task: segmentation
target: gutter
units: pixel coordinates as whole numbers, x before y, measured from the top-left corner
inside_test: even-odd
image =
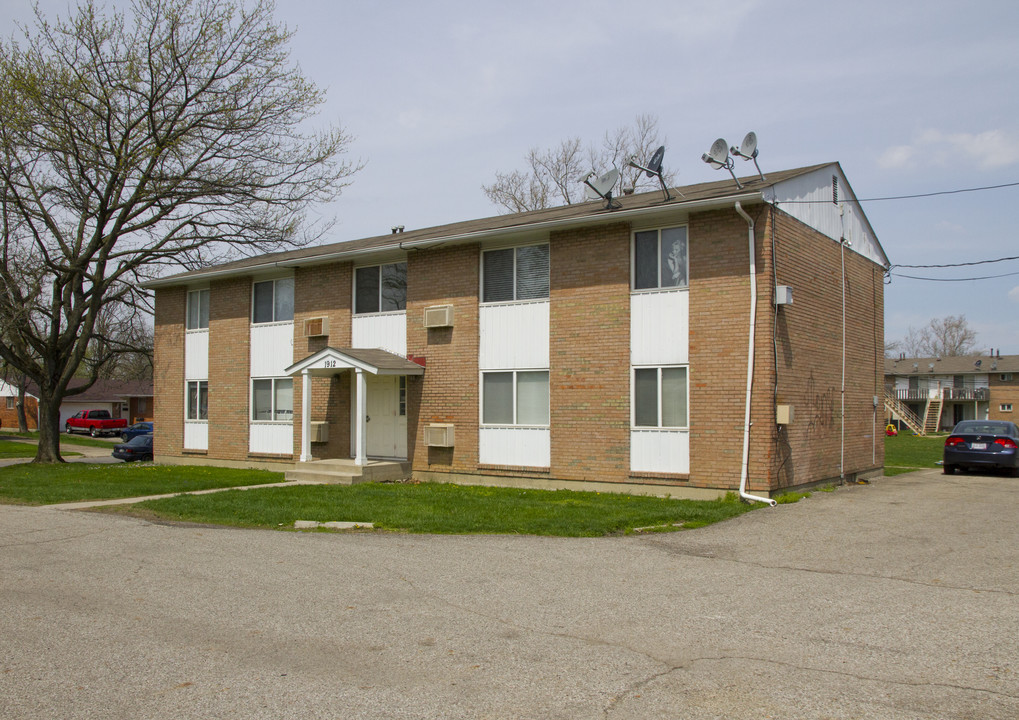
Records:
[[[750,279],[751,296],[748,346],[747,377],[745,401],[745,411],[741,473],[739,492],[741,498],[749,501],[767,503],[773,507],[778,504],[774,499],[748,494],[746,490],[748,475],[750,432],[751,424],[751,405],[754,368],[756,315],[757,301],[755,243],[755,225],[753,220],[743,209],[738,199],[734,206],[735,211],[748,222],[748,235]]]
[[[719,198],[714,198],[624,210],[510,226],[417,240],[402,241],[388,245],[352,250],[337,250],[317,255],[279,260],[236,268],[202,271],[152,280],[139,284],[144,289],[185,285],[196,281],[244,276],[275,268],[289,268],[310,266],[373,256],[396,250],[419,249],[440,245],[475,242],[493,238],[503,238],[519,233],[530,233],[555,230],[564,227],[582,227],[679,211],[693,211],[726,207],[734,200],[751,202],[764,200],[762,191],[755,191]]]

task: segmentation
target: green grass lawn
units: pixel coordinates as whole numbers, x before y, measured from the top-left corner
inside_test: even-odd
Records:
[[[936,463],[942,460],[945,435],[939,435],[922,437],[901,433],[899,435],[885,438],[885,476],[890,476],[922,469],[926,469],[938,467]]]
[[[19,442],[6,437],[0,436],[0,458],[31,458],[35,457],[37,450],[36,443]],[[69,451],[65,452],[62,448],[62,454],[69,456],[81,455],[78,453]]]
[[[183,496],[146,502],[117,510],[152,518],[257,528],[293,528],[295,520],[369,522],[384,530],[418,533],[455,534],[522,534],[583,537],[631,532],[637,528],[660,531],[696,528],[736,516],[760,506],[745,504],[732,497],[713,501],[695,501],[588,492],[530,490],[423,483],[368,483],[351,486],[297,486],[234,491],[198,496]]]
[[[283,482],[283,474],[269,471],[210,467],[182,466],[159,466],[146,463],[102,464],[70,463],[50,465],[22,464],[0,468],[0,502],[37,505],[88,500],[123,498],[217,488]]]

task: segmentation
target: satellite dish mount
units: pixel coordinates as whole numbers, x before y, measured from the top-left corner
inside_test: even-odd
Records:
[[[719,137],[712,145],[708,153],[702,155],[702,160],[716,169],[724,168],[729,171],[738,188],[743,189],[742,185],[736,177],[733,171],[734,163],[733,159],[729,155],[729,147],[725,139]]]
[[[662,170],[662,162],[665,151],[665,146],[663,145],[656,150],[648,162],[646,167],[639,164],[635,155],[630,158],[628,165],[644,172],[648,178],[655,177],[659,179],[664,196],[664,201],[669,201],[673,199],[665,183]],[[681,197],[685,197],[682,193],[677,191]]]
[[[600,198],[606,201],[606,209],[613,210],[623,206],[613,200],[612,194],[612,190],[619,177],[619,171],[614,167],[604,174],[596,177],[596,173],[592,171],[585,176],[581,181],[587,186],[586,195],[587,199],[595,199]]]
[[[732,155],[743,158],[745,160],[753,160],[762,181],[766,181],[766,178],[761,171],[757,161],[758,152],[756,132],[751,131],[745,137],[739,149],[734,146],[729,149]]]

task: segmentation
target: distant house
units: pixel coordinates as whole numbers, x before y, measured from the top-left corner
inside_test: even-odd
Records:
[[[155,293],[156,460],[248,465],[262,463],[306,473],[320,461],[364,467],[376,458],[397,461],[417,480],[712,497],[742,487],[765,496],[792,487],[881,473],[883,462],[879,401],[883,380],[883,282],[888,260],[837,162],[742,179],[739,187],[729,179],[619,198],[616,210],[597,201],[533,212],[511,214],[244,259],[146,283]]]
[[[886,412],[889,420],[899,420],[918,433],[948,431],[962,420],[976,419],[1009,420],[1016,422],[1019,411],[1019,355],[971,356],[885,359]]]
[[[17,388],[0,380],[0,428],[8,429],[13,428],[17,429],[19,425],[17,410],[17,405],[19,393]],[[26,393],[25,398],[25,411],[28,429],[33,430],[37,428],[38,408],[38,401],[36,396]]]
[[[66,396],[61,406],[59,427],[63,429],[66,420],[81,410],[102,409],[108,410],[113,418],[127,418],[129,423],[154,419],[153,386],[152,380],[125,381],[111,380],[98,380],[90,389],[82,393]],[[18,428],[16,409],[17,389],[0,381],[0,428]],[[29,430],[37,429],[39,390],[29,383],[26,398],[26,412]],[[85,381],[72,380],[71,387],[81,386]]]

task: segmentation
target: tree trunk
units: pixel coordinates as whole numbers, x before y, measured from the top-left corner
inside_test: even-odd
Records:
[[[25,405],[25,398],[26,394],[23,380],[22,384],[18,387],[17,413],[19,428],[19,433],[27,433],[29,429],[27,419]]]
[[[39,436],[37,454],[33,462],[38,463],[55,463],[64,462],[60,455],[59,448],[60,433],[59,420],[59,404],[46,397],[48,391],[42,390],[38,403],[38,422]]]

